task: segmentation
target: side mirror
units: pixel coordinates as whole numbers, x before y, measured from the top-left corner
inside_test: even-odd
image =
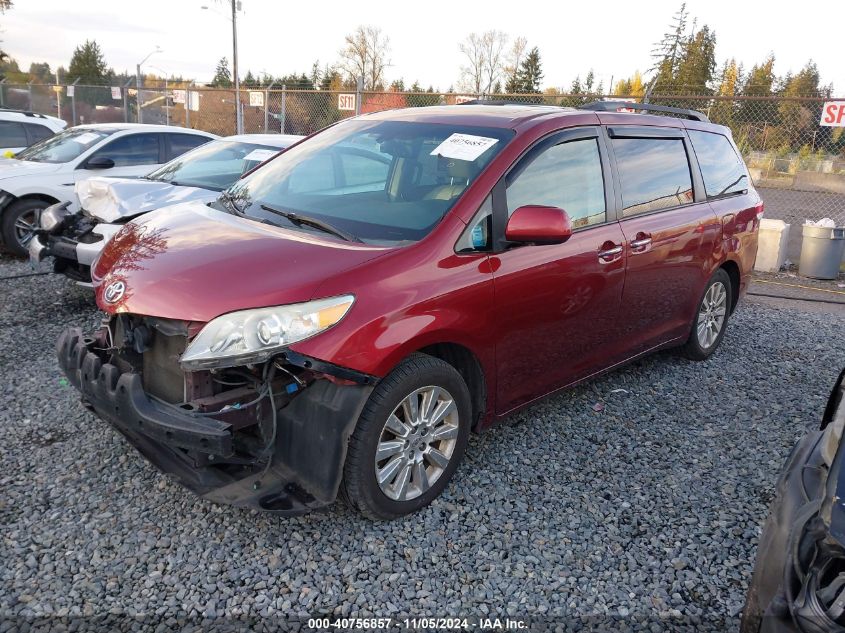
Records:
[[[568,240],[572,232],[570,219],[565,211],[557,207],[534,205],[526,205],[516,209],[510,217],[505,230],[505,239],[511,242],[524,243],[559,244]]]
[[[88,160],[85,165],[85,169],[108,169],[113,168],[115,164],[114,160],[105,156],[94,156]]]

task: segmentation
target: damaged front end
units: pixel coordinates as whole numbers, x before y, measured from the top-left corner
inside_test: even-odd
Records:
[[[39,225],[29,245],[30,260],[37,263],[48,257],[54,257],[54,272],[64,274],[69,278],[87,286],[91,281],[91,266],[109,238],[122,228],[122,224],[107,224],[83,211],[73,213],[68,210],[69,202],[54,204],[44,210],[40,216]]]
[[[122,314],[111,316],[93,335],[85,336],[78,327],[66,330],[57,343],[60,366],[88,406],[117,429],[153,464],[202,497],[217,502],[285,514],[296,514],[327,505],[335,499],[340,484],[346,453],[347,441],[377,379],[284,349],[269,359],[234,367],[187,370],[179,362],[200,327],[190,322]]]
[[[745,633],[803,632],[810,633],[845,631],[845,461],[845,452],[841,448],[845,417],[845,371],[843,371],[830,397],[820,430],[808,434],[796,444],[781,474],[774,502],[759,543],[755,568],[743,615],[741,631]]]

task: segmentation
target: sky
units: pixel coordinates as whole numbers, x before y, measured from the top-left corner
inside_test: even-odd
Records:
[[[681,3],[677,0],[578,2],[515,2],[511,0],[428,0],[419,4],[394,0],[284,2],[276,0],[244,0],[238,19],[240,74],[265,72],[277,75],[300,72],[308,74],[315,59],[322,65],[336,63],[344,36],[361,23],[381,27],[391,40],[387,81],[402,77],[408,87],[414,81],[443,90],[459,84],[462,57],[457,45],[470,33],[494,29],[524,37],[541,51],[545,87],[567,87],[579,73],[582,78],[591,67],[604,85],[650,67],[653,44],[661,38]],[[219,58],[232,55],[231,23],[227,18],[227,0],[144,0],[140,2],[89,0],[16,0],[12,9],[0,19],[1,47],[26,70],[31,62],[47,61],[53,70],[59,65],[67,67],[74,48],[88,38],[99,42],[108,64],[116,70],[134,72],[136,64],[158,45],[163,51],[152,56],[144,67],[145,72],[210,81]],[[845,61],[841,41],[845,2],[807,3],[802,11],[794,4],[766,3],[718,0],[687,0],[690,16],[716,29],[718,62],[733,56],[748,69],[773,51],[776,57],[775,72],[780,75],[800,69],[810,57],[818,64],[823,84],[834,83],[834,94],[845,95]]]

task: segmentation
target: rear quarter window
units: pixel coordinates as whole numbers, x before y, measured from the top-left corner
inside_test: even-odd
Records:
[[[612,143],[617,163],[621,184],[623,207],[623,216],[627,217],[691,203],[694,199],[689,162],[683,140],[671,138],[613,138]]]
[[[22,123],[10,121],[0,121],[0,147],[25,147],[29,144],[27,140],[25,129]]]
[[[693,130],[688,131],[701,170],[706,192],[708,199],[745,192],[748,188],[749,181],[746,168],[730,141],[723,134]]]

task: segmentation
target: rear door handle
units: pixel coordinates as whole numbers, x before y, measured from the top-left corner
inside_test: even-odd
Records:
[[[636,235],[634,240],[631,240],[629,244],[632,251],[635,252],[643,252],[652,242],[652,236],[648,234],[640,232]]]
[[[619,257],[623,252],[623,245],[614,245],[611,241],[602,245],[602,249],[598,253],[599,263],[608,263],[613,261]]]

